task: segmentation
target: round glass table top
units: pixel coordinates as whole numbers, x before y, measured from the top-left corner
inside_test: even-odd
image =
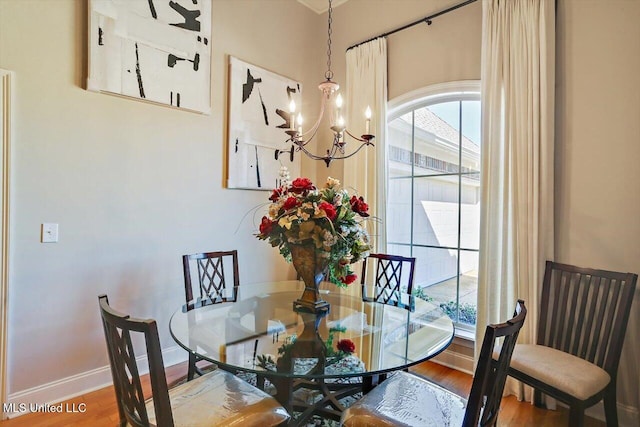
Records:
[[[441,309],[432,303],[416,298],[413,311],[389,305],[364,301],[359,297],[348,295],[331,285],[320,296],[330,304],[330,311],[317,314],[295,310],[293,303],[302,293],[303,285],[298,280],[241,286],[239,299],[236,303],[213,304],[186,311],[179,309],[171,316],[170,332],[179,345],[207,360],[228,369],[260,373],[272,376],[315,378],[340,378],[380,374],[405,368],[435,356],[449,345],[454,335],[453,323]]]

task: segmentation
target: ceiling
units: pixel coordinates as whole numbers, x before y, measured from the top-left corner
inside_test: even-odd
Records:
[[[328,10],[328,0],[296,0],[300,3],[308,7],[316,13],[321,14]],[[334,8],[344,3],[349,0],[332,0],[332,7]]]

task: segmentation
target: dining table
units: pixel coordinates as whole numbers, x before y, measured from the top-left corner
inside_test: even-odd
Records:
[[[344,290],[328,283],[321,284],[320,296],[328,303],[322,311],[305,310],[294,304],[304,288],[302,281],[290,280],[241,285],[236,303],[213,304],[205,298],[177,308],[170,319],[170,333],[179,346],[220,368],[251,379],[256,385],[269,392],[293,415],[291,425],[305,425],[316,416],[338,421],[343,409],[391,373],[408,368],[436,356],[450,344],[454,335],[453,322],[436,303],[417,298],[410,305],[410,309],[363,300],[357,289]]]

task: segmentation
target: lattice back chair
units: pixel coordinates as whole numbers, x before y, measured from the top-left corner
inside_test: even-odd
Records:
[[[175,425],[210,426],[239,425],[260,427],[281,425],[289,419],[288,413],[271,396],[224,371],[218,370],[209,373],[194,381],[183,384],[168,390],[156,321],[152,319],[137,319],[118,312],[110,307],[107,295],[100,295],[98,299],[104,329],[119,415],[119,426],[144,426],[171,427]],[[132,332],[143,334],[146,346],[152,395],[150,400],[145,401],[132,340]]]
[[[237,301],[239,286],[238,257],[237,250],[190,254],[183,256],[183,267],[185,287],[185,304],[182,311],[188,311],[207,305]],[[189,351],[187,381],[192,380],[196,373],[203,376],[203,372],[196,364],[203,359]]]
[[[616,379],[622,347],[638,276],[635,274],[585,268],[547,261],[542,289],[540,318],[538,328],[536,345],[519,344],[515,350],[509,375],[535,388],[534,399],[537,406],[543,406],[542,392],[570,405],[570,426],[583,426],[585,409],[604,399],[605,414],[608,426],[617,426]]]
[[[353,427],[366,426],[371,427],[396,425],[422,427],[428,425],[441,425],[470,427],[474,426],[495,426],[497,420],[508,369],[514,347],[520,330],[525,320],[527,312],[524,301],[518,300],[513,318],[501,324],[487,325],[468,401],[453,393],[419,376],[402,371],[392,376],[344,412],[342,418],[345,427]],[[492,360],[492,353],[499,339],[503,340],[497,361]]]
[[[211,304],[236,301],[238,296],[239,281],[238,260],[237,250],[191,254],[183,256],[183,266],[185,286],[186,311]],[[197,279],[197,289],[194,293],[194,279]]]
[[[401,307],[413,312],[415,305],[414,300],[412,296],[415,265],[416,258],[396,255],[382,254],[371,254],[363,260],[361,277],[362,297],[364,301],[371,301]],[[367,289],[371,287],[372,296],[369,296]]]

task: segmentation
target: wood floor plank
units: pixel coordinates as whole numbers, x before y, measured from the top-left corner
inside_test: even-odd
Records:
[[[82,403],[86,404],[86,413],[36,413],[28,414],[7,420],[0,421],[0,427],[112,427],[118,425],[118,414],[113,387],[108,387],[68,400],[62,404],[68,404],[70,408],[77,407]],[[503,398],[500,415],[498,421],[498,427],[555,427],[568,425],[568,410],[563,408],[553,411],[537,408],[527,402],[519,402],[513,395]],[[462,396],[468,396],[473,378],[467,374],[430,362],[426,362],[415,367],[412,371],[429,379]],[[186,363],[173,366],[167,369],[167,380],[169,384],[182,380],[186,376]],[[587,417],[584,427],[604,427],[606,423]],[[147,397],[150,392],[148,377],[146,375],[143,379],[143,387]]]

